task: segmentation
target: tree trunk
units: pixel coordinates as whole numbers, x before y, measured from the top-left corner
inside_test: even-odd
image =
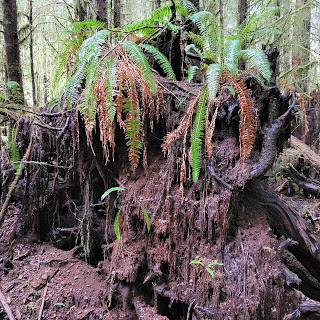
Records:
[[[30,59],[30,70],[31,74],[32,90],[32,95],[33,103],[34,107],[37,103],[36,94],[35,80],[34,65],[33,45],[33,0],[29,0],[29,15],[30,33],[30,41],[29,45]]]
[[[8,81],[13,81],[17,82],[20,86],[21,92],[23,98],[23,87],[21,67],[20,60],[20,56],[18,36],[17,25],[17,9],[16,0],[2,0],[3,14],[3,29],[5,45],[6,61],[6,72]]]
[[[239,18],[238,22],[239,26],[246,20],[247,16],[248,8],[248,4],[247,0],[239,0],[238,10],[239,14]],[[238,66],[239,70],[245,70],[246,68],[245,64],[245,60],[243,59],[239,59],[239,61]]]
[[[293,30],[293,38],[296,43],[293,47],[292,54],[292,67],[302,67],[307,64],[310,60],[310,27],[311,11],[310,7],[308,7],[299,12],[296,17],[295,24]],[[307,84],[308,72],[308,68],[303,68],[294,72],[294,81],[297,91],[308,92]],[[295,9],[299,9],[309,1],[306,0],[296,0]],[[302,45],[302,49],[297,46]]]
[[[96,16],[96,20],[100,21],[101,22],[105,23],[105,27],[108,28],[108,18],[107,9],[107,5],[105,0],[95,0],[95,6]]]
[[[114,27],[120,27],[121,23],[121,0],[114,0],[113,3],[113,23]]]

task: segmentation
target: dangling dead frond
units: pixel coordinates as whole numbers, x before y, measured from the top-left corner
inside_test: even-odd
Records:
[[[247,88],[243,80],[232,79],[231,84],[235,90],[237,94],[240,107],[239,113],[240,117],[239,129],[240,137],[240,159],[243,166],[245,161],[250,154],[253,147],[256,135],[257,125],[257,117],[256,110],[254,106],[254,100],[250,97],[251,93],[251,90]]]
[[[164,139],[165,140],[161,147],[162,147],[163,153],[166,154],[168,146],[179,137],[182,133],[186,133],[188,129],[190,126],[193,113],[194,109],[201,94],[201,90],[191,101],[188,108],[187,112],[180,122],[179,126],[173,131],[167,134]]]
[[[216,120],[218,114],[219,106],[220,105],[217,105],[213,116],[212,117],[210,124],[209,121],[209,108],[207,108],[207,111],[205,123],[206,130],[205,139],[205,147],[207,154],[208,159],[210,159],[212,155],[213,150],[213,146],[212,139],[215,128]]]

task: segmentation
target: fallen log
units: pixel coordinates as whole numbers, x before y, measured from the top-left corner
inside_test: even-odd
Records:
[[[289,140],[289,145],[296,150],[306,157],[309,162],[314,166],[320,169],[320,155],[319,155],[315,152],[307,145],[295,137],[293,136],[291,136]]]

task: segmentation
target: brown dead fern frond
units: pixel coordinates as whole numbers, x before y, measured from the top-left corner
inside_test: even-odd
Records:
[[[210,159],[212,155],[213,150],[213,146],[212,139],[215,128],[216,120],[218,114],[219,106],[219,104],[216,108],[211,120],[211,122],[209,122],[209,109],[208,107],[206,116],[205,125],[206,129],[205,142],[205,149],[207,153],[207,157]]]
[[[170,144],[174,141],[183,133],[184,133],[184,140],[186,140],[186,135],[189,128],[191,124],[191,121],[194,109],[201,94],[201,90],[190,102],[187,112],[184,116],[180,122],[179,126],[173,131],[167,134],[164,139],[165,140],[161,147],[162,147],[163,152],[165,155]]]
[[[240,107],[239,113],[240,119],[239,127],[240,139],[240,158],[243,166],[245,161],[250,154],[253,147],[256,135],[257,125],[257,118],[256,109],[254,105],[254,101],[251,97],[251,90],[247,88],[243,80],[232,79],[231,84],[235,90],[237,94]]]

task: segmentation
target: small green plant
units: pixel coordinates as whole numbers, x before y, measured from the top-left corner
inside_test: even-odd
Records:
[[[120,216],[122,211],[123,210],[119,209],[116,216],[114,224],[114,228],[117,240],[119,241],[117,242],[121,242],[120,224],[119,222],[120,220]]]
[[[141,207],[141,209],[143,213],[146,224],[146,226],[149,234],[150,230],[150,221],[149,216],[147,210],[143,207]]]
[[[101,201],[103,201],[111,192],[125,190],[123,187],[114,187],[110,188],[106,191],[105,191],[101,197]]]
[[[204,263],[200,260],[199,259],[195,259],[190,262],[190,264],[198,264],[202,266],[210,275],[213,279],[215,276],[215,274],[211,267],[219,265],[223,265],[224,264],[215,261],[213,262]]]

